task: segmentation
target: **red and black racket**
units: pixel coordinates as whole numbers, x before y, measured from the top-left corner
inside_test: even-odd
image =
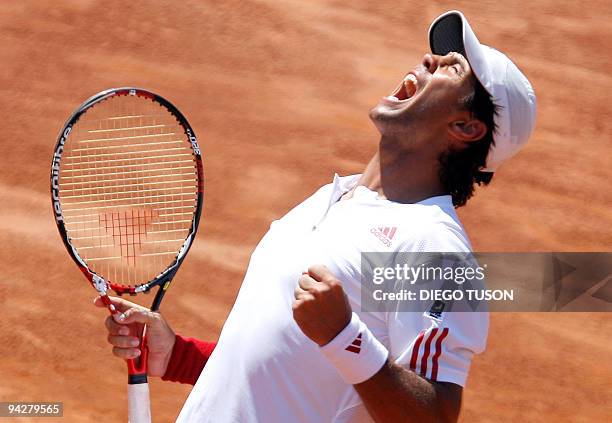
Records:
[[[164,294],[191,246],[197,231],[203,200],[203,176],[201,155],[195,134],[184,116],[170,102],[151,92],[136,88],[119,88],[104,91],[88,99],[75,111],[61,130],[53,156],[51,175],[51,193],[55,220],[67,250],[112,313],[118,313],[107,296],[109,288],[120,295],[141,293],[159,287],[150,309],[157,311]],[[146,327],[140,343],[141,354],[138,360],[128,360],[128,399],[129,421],[135,423],[150,422],[149,390],[147,380]]]

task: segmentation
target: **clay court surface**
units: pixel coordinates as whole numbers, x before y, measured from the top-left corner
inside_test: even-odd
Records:
[[[460,214],[478,251],[608,251],[612,249],[612,192],[610,188],[612,57],[609,52],[611,8],[608,1],[577,2],[535,1],[516,2],[302,1],[219,1],[147,2],[111,7],[109,1],[3,2],[0,6],[0,108],[3,145],[0,190],[2,197],[0,228],[0,401],[64,401],[64,422],[125,421],[125,364],[111,356],[102,322],[106,313],[90,304],[95,294],[67,255],[53,222],[49,197],[49,165],[57,133],[67,116],[87,97],[108,87],[134,85],[157,91],[175,103],[190,120],[199,137],[205,158],[206,191],[205,210],[198,239],[174,283],[161,308],[178,333],[216,340],[235,297],[252,250],[271,222],[332,178],[333,173],[358,173],[377,146],[377,134],[366,113],[426,53],[428,23],[441,12],[455,7],[465,11],[481,41],[505,51],[530,77],[538,93],[539,115],[536,132],[528,148],[495,176],[493,185],[479,193]],[[568,422],[611,421],[612,316],[604,313],[507,313],[493,315],[488,350],[475,360],[464,398],[462,422]],[[172,421],[177,415],[191,387],[154,380],[151,387],[155,421]]]

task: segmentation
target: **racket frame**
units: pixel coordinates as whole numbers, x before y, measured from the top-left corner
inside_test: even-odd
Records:
[[[174,105],[164,98],[150,91],[141,88],[131,87],[120,87],[106,90],[94,95],[85,101],[67,120],[59,134],[55,147],[51,167],[51,199],[56,224],[63,242],[69,254],[81,271],[101,296],[104,303],[114,315],[119,313],[111,303],[107,293],[109,288],[119,295],[127,294],[134,295],[148,292],[155,287],[159,287],[151,306],[150,311],[157,311],[165,293],[189,250],[197,231],[202,210],[204,178],[201,153],[195,133],[185,117]],[[64,222],[61,205],[59,179],[62,155],[65,144],[74,126],[85,112],[96,104],[112,97],[123,95],[143,97],[158,103],[164,107],[177,119],[190,143],[196,164],[197,180],[196,208],[192,220],[189,233],[173,262],[163,271],[154,278],[144,283],[136,285],[121,285],[105,279],[90,269],[78,253],[77,249],[71,244]],[[130,385],[147,383],[147,367],[148,349],[146,345],[146,327],[140,342],[141,355],[138,360],[126,360],[128,365],[128,381]]]

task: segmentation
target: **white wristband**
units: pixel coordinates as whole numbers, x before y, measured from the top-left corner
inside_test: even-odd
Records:
[[[327,359],[332,363],[345,381],[350,384],[357,384],[365,381],[377,373],[385,363],[388,357],[389,353],[383,344],[377,339],[373,335],[365,324],[361,321],[356,313],[352,313],[351,321],[334,339],[324,346],[320,347],[320,350]]]

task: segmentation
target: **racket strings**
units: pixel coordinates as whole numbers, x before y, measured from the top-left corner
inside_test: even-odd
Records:
[[[197,200],[197,170],[191,147],[182,127],[164,107],[148,99],[135,96],[115,96],[103,101],[88,109],[75,125],[66,143],[60,170],[59,191],[67,233],[79,254],[92,270],[115,284],[128,285],[142,284],[153,279],[173,262],[190,231]]]

